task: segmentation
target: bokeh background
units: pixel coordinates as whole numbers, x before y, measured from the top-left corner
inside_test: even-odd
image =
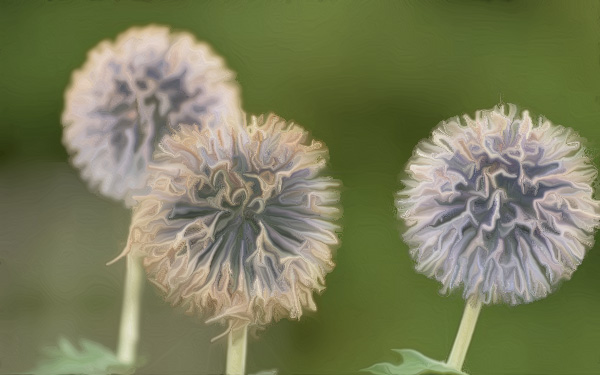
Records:
[[[130,213],[119,205],[89,192],[69,164],[62,144],[60,119],[64,92],[72,71],[83,64],[87,51],[105,38],[112,38],[130,26],[158,23],[189,31],[212,45],[238,74],[245,111],[256,114],[273,111],[306,127],[330,148],[332,174],[343,181],[343,244],[337,254],[337,268],[327,278],[327,291],[317,299],[319,311],[297,322],[280,321],[249,342],[248,372],[277,368],[283,373],[322,374],[353,373],[378,361],[393,359],[391,348],[414,348],[435,359],[447,358],[465,304],[459,295],[440,296],[437,283],[415,273],[407,249],[400,239],[393,206],[393,194],[399,187],[398,176],[415,146],[440,120],[510,101],[580,132],[598,156],[600,148],[600,3],[582,1],[303,1],[163,1],[3,1],[0,9],[0,374],[26,371],[34,366],[42,347],[54,344],[59,337],[92,339],[114,349],[116,343],[125,262],[108,267],[104,264],[120,252],[126,241]],[[464,367],[473,374],[600,374],[600,245],[591,250],[576,274],[550,297],[528,305],[484,307]],[[223,330],[172,310],[149,285],[145,290],[140,350],[147,360],[140,374],[217,374],[224,370],[225,340],[212,344],[209,340]]]

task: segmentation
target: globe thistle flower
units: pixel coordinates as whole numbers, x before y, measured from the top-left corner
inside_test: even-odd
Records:
[[[139,201],[134,211],[128,244],[123,254],[136,253],[142,255],[148,277],[162,292],[166,300],[177,306],[183,306],[188,314],[196,314],[237,327],[249,325],[261,326],[284,317],[299,319],[304,309],[316,310],[313,293],[324,290],[324,276],[333,269],[332,250],[339,244],[336,220],[341,214],[338,206],[340,181],[321,176],[329,153],[323,143],[309,139],[308,133],[299,126],[270,115],[253,118],[248,126],[233,126],[226,121],[213,128],[183,126],[161,140],[149,180],[151,191],[147,195],[136,197]]]
[[[146,186],[147,168],[158,140],[166,133],[168,125],[197,122],[198,117],[211,112],[218,118],[224,114],[233,115],[240,112],[237,86],[234,82],[234,74],[224,66],[223,59],[215,54],[209,45],[197,41],[190,33],[171,33],[168,27],[152,26],[132,28],[119,35],[115,42],[104,41],[90,51],[85,65],[73,74],[70,87],[65,94],[65,109],[61,118],[64,126],[63,142],[72,155],[72,164],[81,170],[82,177],[90,186],[106,196],[118,200],[124,200],[128,206],[133,203],[131,196],[135,190]]]
[[[514,304],[530,302],[544,297],[553,291],[561,280],[569,278],[593,243],[593,236],[600,220],[600,202],[593,198],[593,185],[597,173],[582,145],[582,139],[573,131],[541,118],[536,126],[526,110],[519,118],[515,105],[508,105],[508,113],[503,106],[477,112],[474,120],[464,115],[463,121],[457,117],[443,122],[434,130],[431,138],[423,141],[417,146],[406,168],[408,176],[396,202],[399,214],[407,226],[404,237],[416,262],[416,270],[441,282],[443,293],[464,286],[464,299],[473,298],[484,304],[503,302]]]

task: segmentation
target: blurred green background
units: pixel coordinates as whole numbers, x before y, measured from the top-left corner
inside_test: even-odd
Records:
[[[64,92],[72,71],[83,64],[87,51],[105,38],[112,38],[132,25],[159,23],[190,31],[213,46],[239,75],[245,111],[256,114],[273,111],[306,127],[330,148],[332,174],[343,181],[343,244],[337,254],[337,268],[327,278],[327,291],[317,299],[319,311],[296,322],[282,321],[269,327],[249,343],[248,372],[277,367],[282,373],[322,374],[355,372],[378,361],[393,359],[391,348],[413,348],[441,361],[449,353],[464,305],[460,295],[439,296],[437,283],[415,273],[407,249],[400,239],[393,209],[393,194],[399,187],[398,176],[414,147],[441,119],[493,106],[501,100],[514,103],[579,131],[596,151],[600,150],[600,6],[597,2],[437,1],[256,1],[238,2],[164,1],[0,1],[0,374],[29,370],[34,365],[42,347],[55,343],[60,334],[74,340],[85,337],[115,348],[120,310],[124,262],[108,267],[103,264],[120,252],[127,238],[129,211],[89,192],[70,166],[61,142],[60,118]],[[528,305],[484,307],[464,367],[473,374],[600,374],[600,248],[594,247],[571,280],[550,297]],[[148,360],[141,374],[206,374],[224,371],[225,340],[212,344],[209,340],[223,330],[172,310],[150,286],[145,290],[140,351]]]

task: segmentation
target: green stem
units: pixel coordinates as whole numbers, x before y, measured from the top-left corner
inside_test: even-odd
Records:
[[[461,371],[476,324],[482,305],[480,301],[475,298],[472,298],[467,301],[458,332],[448,359],[446,364],[455,369]]]
[[[126,270],[123,303],[121,317],[117,355],[118,360],[122,363],[128,365],[134,365],[137,359],[137,347],[139,336],[139,323],[141,299],[144,282],[144,272],[140,258],[129,254],[126,258]]]
[[[227,351],[226,374],[229,375],[243,375],[245,372],[245,368],[247,344],[247,325],[243,326],[243,327],[235,329],[232,328],[228,334],[228,347]]]

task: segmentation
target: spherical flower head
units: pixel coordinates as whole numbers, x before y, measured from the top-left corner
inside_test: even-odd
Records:
[[[226,68],[222,58],[215,54],[209,45],[196,41],[192,35],[184,32],[173,33],[166,27],[153,25],[139,28],[132,28],[119,35],[115,42],[105,40],[89,52],[84,66],[73,74],[71,84],[65,95],[65,109],[61,118],[64,126],[63,142],[72,156],[72,163],[79,169],[84,180],[103,195],[118,200],[122,200],[129,206],[134,203],[131,197],[137,190],[146,186],[147,169],[158,141],[167,131],[169,125],[197,122],[199,117],[210,113],[216,116],[240,114],[239,91],[232,72]]]
[[[254,117],[248,126],[232,126],[226,123],[214,128],[182,127],[162,140],[150,178],[151,191],[148,195],[137,197],[139,203],[134,210],[129,242],[125,251],[141,254],[149,278],[162,292],[166,300],[175,305],[183,306],[187,313],[199,315],[234,326],[245,325],[262,326],[284,317],[299,319],[304,309],[316,310],[313,293],[323,291],[325,275],[333,269],[332,252],[339,244],[337,220],[341,212],[338,206],[340,181],[322,175],[329,153],[324,144],[310,139],[306,131],[292,123],[288,124],[275,115],[264,117]]]
[[[477,112],[474,120],[465,115],[462,122],[458,117],[443,122],[434,130],[431,138],[423,141],[417,146],[406,168],[408,176],[396,202],[400,217],[407,226],[404,237],[416,262],[417,271],[440,281],[444,293],[463,285],[465,298],[475,297],[485,304],[503,302],[513,304],[524,303],[545,297],[554,290],[560,281],[569,278],[593,243],[593,236],[600,220],[600,204],[593,196],[593,185],[597,172],[582,146],[582,140],[571,129],[556,125],[541,117],[535,126],[526,110],[519,118],[515,105],[509,105],[507,113],[503,106]]]

